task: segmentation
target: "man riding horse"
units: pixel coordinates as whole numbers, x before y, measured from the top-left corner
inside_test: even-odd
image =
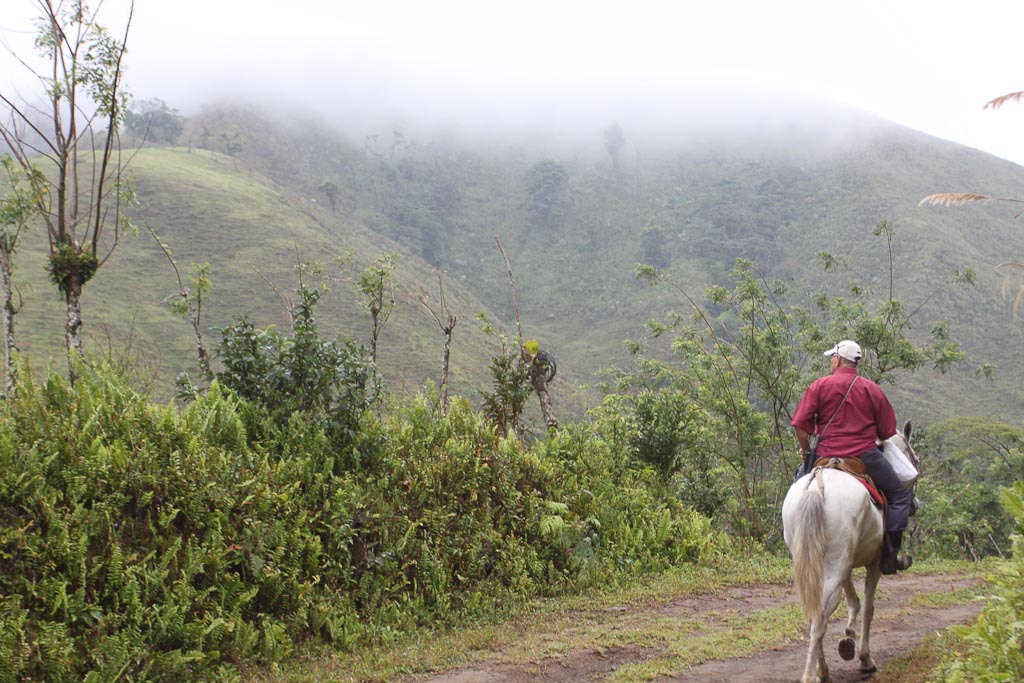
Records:
[[[880,569],[884,575],[911,567],[912,557],[899,557],[903,533],[908,523],[913,496],[899,479],[891,466],[882,455],[879,444],[897,432],[895,413],[883,390],[874,382],[858,374],[857,366],[862,356],[861,348],[855,341],[843,340],[823,354],[830,358],[831,373],[814,381],[803,395],[791,422],[806,460],[811,450],[811,434],[816,439],[815,456],[831,458],[860,458],[876,486],[885,494],[888,504],[885,522],[885,538]]]

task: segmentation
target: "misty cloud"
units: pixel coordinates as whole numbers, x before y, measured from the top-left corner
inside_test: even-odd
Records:
[[[873,125],[865,111],[937,135],[1024,159],[1024,149],[1016,152],[1020,117],[979,110],[987,99],[1017,88],[1014,28],[1024,16],[1024,7],[984,0],[969,15],[938,12],[923,0],[898,3],[868,0],[855,8],[795,0],[780,5],[738,0],[696,6],[643,0],[631,4],[528,0],[507,6],[461,0],[321,3],[315,0],[153,3],[139,0],[129,41],[128,82],[138,99],[158,97],[186,113],[229,98],[296,110],[308,108],[353,137],[399,129],[427,137],[444,134],[492,140],[575,143],[598,139],[610,122],[623,126],[629,144],[645,149],[696,140],[710,141],[740,131],[746,136],[807,134],[827,147],[834,140],[855,140]],[[8,0],[1,24],[6,42],[24,44],[33,9],[30,0]],[[105,0],[103,18],[113,28],[126,15],[127,0]],[[0,73],[9,76],[18,66],[0,59]]]

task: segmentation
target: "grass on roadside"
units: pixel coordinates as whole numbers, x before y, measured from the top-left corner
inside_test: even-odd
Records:
[[[307,652],[302,658],[275,670],[248,670],[244,679],[256,683],[306,683],[312,681],[386,683],[493,659],[512,664],[525,664],[578,651],[597,650],[619,646],[649,651],[651,657],[619,666],[606,681],[616,683],[677,675],[681,670],[708,660],[746,655],[769,648],[784,646],[802,638],[806,624],[795,601],[742,613],[734,609],[722,609],[714,613],[724,628],[707,629],[706,613],[697,618],[666,614],[660,607],[699,595],[712,598],[738,586],[787,585],[792,579],[790,559],[760,552],[717,557],[713,563],[700,566],[682,566],[657,576],[643,578],[618,589],[509,606],[503,613],[444,632],[425,627],[416,636],[383,646],[353,653]],[[893,683],[922,683],[939,655],[932,652],[940,646],[927,642],[916,651],[887,665],[884,680]],[[978,594],[976,588],[924,595],[913,598],[922,607],[935,607],[970,601]],[[985,567],[974,564],[923,561],[914,570],[925,573],[985,574]],[[897,678],[898,672],[925,671],[919,677]]]
[[[254,668],[245,672],[244,679],[256,683],[295,683],[312,681],[377,682],[393,681],[402,677],[461,666],[487,658],[508,643],[515,643],[514,648],[502,650],[502,658],[510,661],[536,659],[542,651],[545,656],[554,656],[585,647],[603,647],[614,643],[604,642],[608,635],[604,626],[608,613],[636,614],[693,595],[712,595],[730,587],[760,584],[786,584],[791,578],[789,560],[766,554],[745,554],[732,556],[722,555],[712,563],[700,566],[685,565],[657,576],[643,578],[620,588],[597,593],[534,601],[512,606],[488,619],[464,624],[457,630],[439,631],[426,626],[413,637],[380,647],[352,653],[336,653],[326,649],[306,653],[293,663],[271,670]],[[623,643],[641,644],[649,624],[638,623],[618,636]]]

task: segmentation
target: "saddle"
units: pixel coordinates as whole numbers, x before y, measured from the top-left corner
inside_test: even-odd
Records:
[[[816,460],[813,469],[836,469],[844,472],[859,480],[866,488],[874,504],[880,509],[885,510],[887,502],[884,495],[867,473],[866,465],[858,458],[852,457],[841,458],[833,457],[821,457]]]

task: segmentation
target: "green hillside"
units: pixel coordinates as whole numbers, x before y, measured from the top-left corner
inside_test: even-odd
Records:
[[[735,257],[751,258],[765,274],[791,282],[799,293],[825,288],[839,294],[850,279],[874,283],[878,300],[888,293],[888,251],[871,230],[883,218],[895,223],[895,295],[917,312],[914,333],[926,337],[934,320],[944,319],[972,359],[945,377],[926,370],[901,379],[893,395],[899,414],[925,422],[960,414],[988,414],[1016,422],[1024,404],[1023,376],[1005,353],[1019,346],[1021,329],[1000,293],[995,263],[1024,258],[1024,234],[1006,206],[992,205],[953,209],[917,206],[921,197],[935,192],[970,190],[1024,197],[1024,168],[973,150],[880,122],[851,135],[842,146],[824,144],[800,130],[753,142],[667,143],[655,150],[641,150],[614,170],[597,137],[592,148],[530,150],[521,146],[478,148],[421,140],[396,132],[357,143],[309,121],[281,124],[238,109],[210,109],[190,120],[177,148],[146,148],[132,161],[140,203],[134,210],[171,246],[184,273],[193,262],[210,262],[214,287],[204,318],[208,344],[235,315],[250,315],[258,325],[285,324],[285,306],[271,284],[286,295],[297,285],[297,261],[323,261],[333,281],[319,313],[327,330],[365,342],[370,325],[347,278],[368,265],[379,251],[399,252],[399,308],[382,335],[381,364],[392,390],[413,392],[440,373],[441,333],[416,300],[422,290],[436,297],[435,265],[446,274],[445,289],[460,320],[452,350],[454,389],[473,398],[488,383],[487,362],[496,347],[471,318],[487,310],[511,331],[512,307],[506,272],[493,238],[501,237],[515,271],[525,335],[555,354],[560,364],[554,387],[556,406],[576,413],[595,397],[578,386],[595,384],[606,367],[628,363],[623,340],[644,338],[646,321],[687,305],[676,291],[640,284],[633,275],[638,261],[656,264],[698,300],[707,284],[726,283]],[[176,289],[172,270],[146,232],[122,244],[85,293],[85,322],[92,350],[124,346],[132,329],[132,347],[160,378],[158,394],[180,370],[195,370],[189,328],[160,303]],[[59,349],[63,323],[59,301],[41,273],[41,259],[26,246],[18,262],[21,282],[34,281],[16,323],[33,359]],[[821,250],[850,259],[850,272],[824,276],[814,260]],[[951,270],[976,269],[979,285],[963,292],[947,285]],[[975,367],[986,362],[999,366],[992,383],[977,378]],[[327,181],[339,187],[334,211],[319,186]],[[352,251],[355,265],[342,272],[331,259]]]
[[[233,160],[214,152],[176,148],[144,148],[132,161],[140,204],[130,210],[138,226],[150,225],[170,248],[184,277],[192,273],[192,264],[209,262],[213,287],[203,309],[203,331],[208,348],[215,349],[219,329],[238,316],[247,316],[260,326],[288,324],[285,298],[292,298],[299,281],[298,262],[323,262],[328,295],[322,298],[317,313],[324,331],[368,343],[370,323],[350,280],[382,251],[400,253],[396,277],[398,307],[382,334],[378,356],[391,391],[414,392],[440,375],[442,334],[417,300],[421,292],[437,300],[437,280],[431,269],[393,242],[350,221],[336,220],[327,212]],[[120,357],[130,355],[152,379],[155,396],[170,397],[171,381],[181,370],[195,374],[198,368],[189,324],[170,313],[166,300],[178,290],[172,267],[144,226],[137,237],[126,238],[86,290],[84,312],[89,351],[102,354],[112,350]],[[20,254],[16,276],[20,284],[32,283],[16,321],[21,347],[39,365],[39,359],[54,356],[60,361],[63,328],[62,303],[42,272],[40,233],[30,234]],[[453,337],[452,370],[453,391],[475,396],[475,380],[493,352],[491,341],[471,318],[485,307],[462,287],[445,279],[446,297],[461,319]],[[322,279],[305,273],[306,285],[315,285]],[[333,260],[347,254],[351,262],[342,267]]]

